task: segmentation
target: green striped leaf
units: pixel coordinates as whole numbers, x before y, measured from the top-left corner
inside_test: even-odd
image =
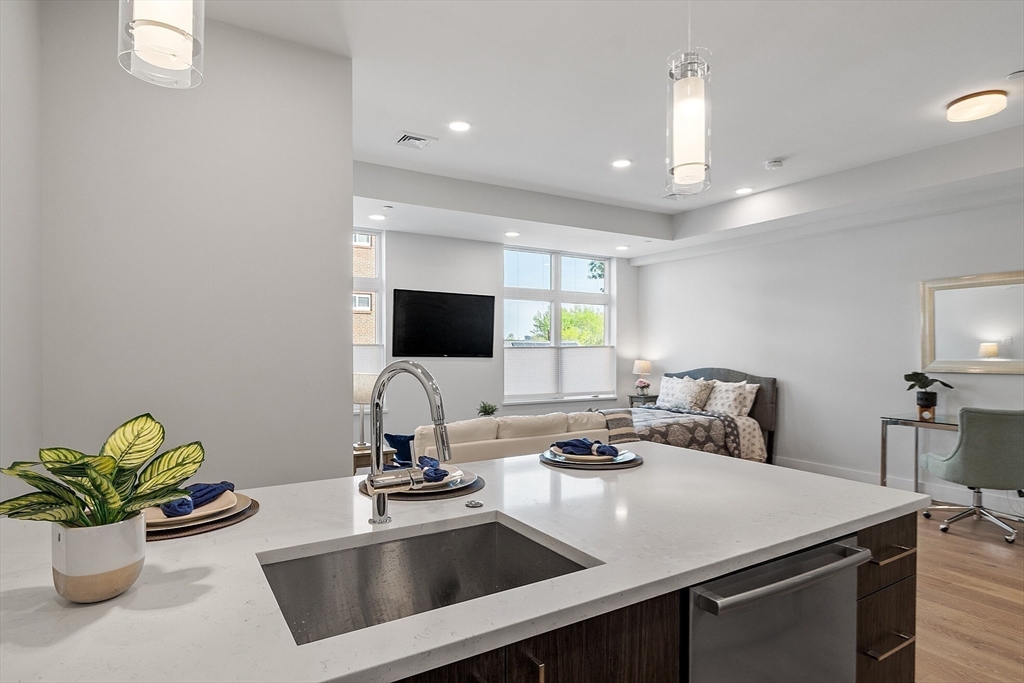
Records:
[[[34,492],[15,497],[0,503],[0,515],[6,515],[12,512],[31,507],[43,505],[50,506],[57,506],[66,504],[64,500],[52,494],[45,492]]]
[[[85,454],[72,449],[62,448],[48,448],[39,450],[39,459],[50,468],[49,464],[68,463],[73,463],[85,458]]]
[[[162,454],[155,459],[140,473],[136,495],[142,496],[170,486],[176,486],[190,477],[198,470],[204,460],[204,451],[201,442],[194,442],[170,450]]]
[[[102,500],[103,504],[107,509],[115,511],[121,507],[122,501],[111,480],[101,474],[93,466],[86,466],[87,476],[92,487],[98,493]]]
[[[128,421],[119,427],[110,435],[100,451],[100,456],[111,456],[115,458],[119,467],[123,469],[136,469],[141,466],[156,453],[164,439],[164,427],[148,413],[139,416]]]
[[[36,488],[42,491],[50,493],[73,505],[78,505],[78,499],[74,492],[66,486],[49,478],[25,469],[12,469],[6,468],[0,470],[1,473],[19,478]]]
[[[99,474],[111,480],[118,467],[118,461],[113,456],[100,456],[88,456],[82,460],[82,463],[94,468]]]
[[[19,511],[8,513],[10,518],[17,519],[39,521],[62,522],[68,522],[78,519],[80,512],[80,508],[74,505],[69,505],[62,505],[45,507],[41,506],[36,506]]]
[[[122,500],[129,500],[134,492],[136,483],[136,472],[133,470],[118,470],[113,481],[115,488]]]
[[[126,512],[132,512],[146,508],[153,507],[179,499],[190,496],[190,492],[176,487],[168,487],[143,496],[139,496],[132,499],[122,508]]]

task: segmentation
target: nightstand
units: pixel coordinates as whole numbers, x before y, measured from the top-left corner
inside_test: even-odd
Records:
[[[657,404],[658,394],[649,394],[647,395],[628,395],[630,407],[634,407],[638,405]]]
[[[371,451],[369,446],[362,448],[354,447],[353,454],[353,476],[355,475],[358,468],[369,468],[371,465]],[[393,448],[385,446],[384,451],[384,457],[386,463],[391,460],[390,456],[394,455],[397,451]]]

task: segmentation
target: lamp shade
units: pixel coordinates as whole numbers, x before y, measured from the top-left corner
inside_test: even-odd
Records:
[[[372,392],[378,375],[372,374],[353,374],[353,404],[370,404],[372,401]]]
[[[194,88],[202,82],[204,47],[205,0],[119,0],[118,61],[125,70],[142,80],[164,87],[181,89]]]
[[[979,356],[983,358],[996,358],[999,354],[999,344],[994,342],[989,342],[987,343],[981,343],[979,347]]]
[[[633,367],[633,374],[637,374],[642,375],[651,373],[651,365],[650,361],[644,360],[635,360]]]

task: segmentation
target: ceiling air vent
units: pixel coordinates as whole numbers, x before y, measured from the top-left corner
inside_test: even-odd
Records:
[[[403,131],[402,136],[396,141],[396,145],[418,149],[422,149],[439,138]]]

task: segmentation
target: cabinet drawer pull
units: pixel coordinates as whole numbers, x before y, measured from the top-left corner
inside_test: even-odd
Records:
[[[528,654],[527,655],[532,662],[537,668],[537,675],[538,673],[537,683],[545,683],[546,677],[545,664],[532,655]]]
[[[901,632],[898,632],[894,634],[903,640],[898,645],[887,652],[880,654],[873,650],[869,650],[865,653],[873,659],[877,661],[881,661],[886,659],[897,652],[916,641],[916,636],[909,635]]]
[[[873,557],[869,562],[878,566],[884,566],[910,556],[916,554],[917,549],[901,545],[892,546],[901,551],[903,551],[884,559],[877,559]]]

